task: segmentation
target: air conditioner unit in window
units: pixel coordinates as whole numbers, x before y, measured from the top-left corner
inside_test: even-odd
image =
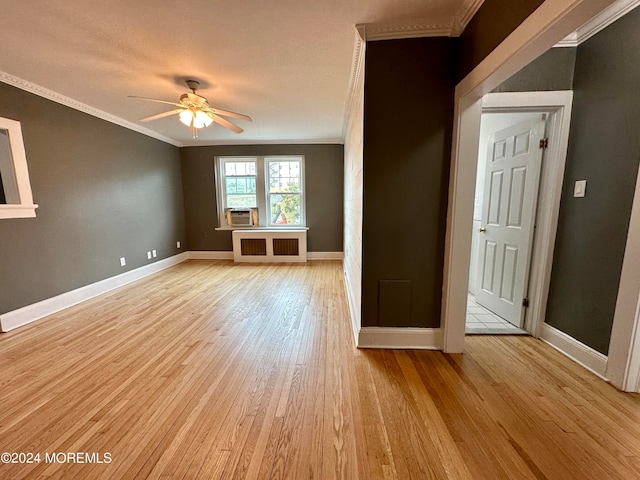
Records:
[[[237,208],[226,209],[226,214],[227,224],[230,226],[251,226],[257,224],[257,209],[247,208],[245,209]]]

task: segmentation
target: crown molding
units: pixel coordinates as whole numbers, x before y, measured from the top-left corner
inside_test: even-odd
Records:
[[[232,141],[218,140],[203,140],[199,139],[193,140],[187,140],[181,143],[181,147],[195,147],[218,146],[238,146],[249,145],[253,146],[266,145],[344,145],[344,138],[340,137],[322,137],[324,138],[310,139],[289,139],[267,140],[256,139],[252,140]]]
[[[440,24],[428,24],[424,23],[406,24],[378,24],[372,23],[370,24],[359,24],[355,26],[364,41],[371,41],[397,39],[426,37],[445,36],[449,36],[451,31],[452,23]]]
[[[462,4],[455,14],[451,22],[434,24],[422,22],[418,22],[411,24],[387,24],[381,23],[359,24],[355,26],[357,30],[364,41],[370,41],[396,39],[444,36],[456,37],[461,34],[485,0],[463,0]]]
[[[460,36],[468,24],[484,2],[484,0],[464,0],[454,17],[451,29],[450,36],[455,37]]]
[[[352,60],[352,67],[348,90],[348,97],[343,117],[343,139],[346,139],[347,130],[349,122],[349,118],[352,110],[355,98],[357,86],[360,79],[363,74],[366,43],[365,41],[366,33],[363,25],[356,25],[356,30],[353,53]]]
[[[176,146],[181,147],[182,143],[176,140],[153,131],[88,105],[25,80],[14,76],[6,72],[0,71],[0,81],[20,89],[52,101],[74,109],[128,129]]]
[[[555,45],[555,47],[576,47],[598,33],[635,8],[640,4],[640,0],[619,0],[614,3],[605,9],[591,20],[571,34],[566,37]]]

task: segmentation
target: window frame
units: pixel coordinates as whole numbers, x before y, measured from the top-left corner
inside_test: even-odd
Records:
[[[26,156],[20,122],[6,118],[0,116],[0,130],[6,131],[11,158],[0,160],[0,169],[6,203],[0,204],[0,219],[21,218],[31,218],[36,216],[37,205],[33,203],[32,191],[28,172]]]
[[[243,178],[255,177],[256,186],[256,190],[255,194],[256,198],[256,207],[259,207],[259,200],[261,193],[261,188],[262,184],[259,177],[259,171],[260,167],[255,157],[220,157],[220,162],[219,166],[221,183],[216,182],[216,187],[220,189],[221,193],[220,199],[221,203],[224,207],[221,212],[224,217],[224,209],[227,208],[227,200],[228,198],[226,177]],[[247,163],[251,162],[255,164],[256,175],[225,175],[225,164],[228,163],[238,163],[243,162]]]
[[[216,204],[218,216],[218,230],[227,230],[251,228],[268,228],[279,229],[306,228],[305,175],[304,170],[305,159],[304,155],[246,155],[230,156],[224,155],[215,157],[215,172]],[[256,202],[258,210],[259,224],[252,226],[232,226],[227,224],[225,212],[227,205],[225,162],[244,161],[255,161],[256,167]],[[300,179],[300,224],[272,224],[270,215],[269,175],[268,168],[269,162],[275,161],[297,161],[300,165],[299,171]]]
[[[288,226],[292,228],[297,227],[305,226],[306,222],[304,194],[305,189],[304,182],[304,160],[303,156],[286,155],[282,156],[268,156],[264,157],[264,164],[263,168],[265,175],[265,213],[269,213],[266,219],[266,227],[282,228]],[[287,194],[285,192],[271,193],[269,183],[270,175],[269,164],[273,162],[291,162],[296,161],[300,164],[299,168],[300,192],[291,192],[300,196],[300,224],[275,224],[271,222],[270,205],[270,199],[271,195]]]

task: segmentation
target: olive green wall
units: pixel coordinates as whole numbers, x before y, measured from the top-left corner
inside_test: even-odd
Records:
[[[505,92],[548,91],[573,90],[574,74],[577,48],[552,48],[546,52],[504,82],[492,91],[496,93]]]
[[[4,313],[119,274],[178,253],[175,242],[186,239],[179,153],[178,148],[5,84],[0,83],[0,116],[20,121],[35,204],[39,204],[36,219],[0,219],[0,313]],[[146,251],[156,249],[158,257],[147,261]],[[126,257],[127,266],[120,267],[119,257]]]
[[[638,139],[640,121],[640,9],[635,9],[578,47],[574,80],[574,97],[569,144],[546,319],[547,323],[606,355],[608,349],[640,158],[640,143]],[[587,179],[586,197],[573,198],[574,182]]]
[[[461,80],[469,73],[488,55],[534,11],[542,4],[544,0],[485,0],[481,6],[468,24],[460,37],[457,67],[457,81]]]
[[[244,145],[185,147],[181,149],[183,184],[188,244],[188,249],[195,251],[232,251],[231,231],[216,231],[218,220],[216,209],[216,190],[214,172],[215,156],[301,155],[305,156],[306,221],[308,228],[308,252],[343,252],[343,179],[344,145],[322,144],[318,145],[300,144],[288,145]]]
[[[365,67],[364,112],[363,195],[362,326],[413,327],[439,327],[440,321],[449,170],[452,138],[455,53],[456,39],[439,37],[368,42]]]

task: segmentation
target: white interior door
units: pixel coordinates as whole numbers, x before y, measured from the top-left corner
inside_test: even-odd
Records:
[[[542,116],[519,123],[494,133],[489,140],[484,190],[480,242],[476,302],[518,327],[522,327],[524,319],[523,301],[527,287],[538,190],[543,150],[540,146],[540,141],[544,136],[545,122]]]

